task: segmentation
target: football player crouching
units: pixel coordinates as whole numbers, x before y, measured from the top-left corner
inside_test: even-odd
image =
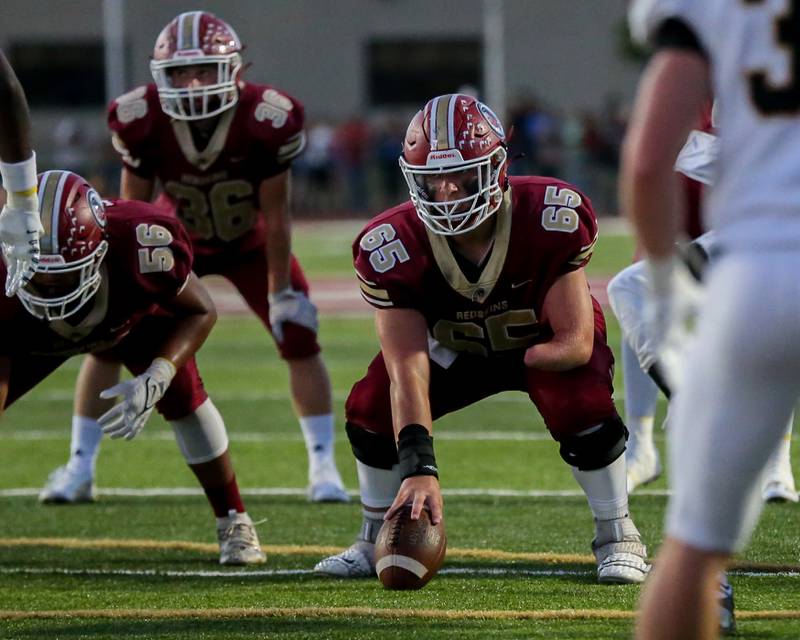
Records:
[[[334,456],[334,424],[330,380],[317,337],[318,318],[301,265],[291,251],[290,178],[292,161],[305,149],[304,105],[276,87],[244,81],[243,45],[231,25],[207,11],[182,12],[167,24],[156,39],[151,66],[154,83],[138,87],[111,102],[107,122],[121,161],[121,198],[149,202],[163,186],[157,204],[176,215],[188,232],[194,255],[193,271],[200,277],[219,274],[229,281],[259,318],[288,366],[291,395],[308,455],[308,499],[313,502],[349,502]],[[42,491],[46,502],[53,498],[75,501],[75,486],[94,479],[99,427],[85,412],[85,400],[118,380],[119,369],[91,356],[84,360],[76,387],[71,456],[67,467]]]
[[[217,518],[221,564],[251,564],[265,561],[253,524],[242,503],[229,454],[227,433],[221,417],[205,391],[193,356],[216,321],[216,311],[210,297],[191,270],[192,251],[184,229],[176,219],[145,203],[121,200],[105,202],[84,178],[67,171],[50,171],[39,175],[38,196],[42,226],[41,257],[32,279],[11,298],[0,297],[0,408],[6,409],[74,354],[92,353],[105,363],[122,363],[135,376],[103,391],[93,402],[93,415],[112,438],[133,439],[142,429],[155,407],[171,425],[181,453],[201,484]],[[91,483],[79,490],[84,501],[94,499]]]
[[[346,404],[347,433],[356,459],[364,519],[356,542],[343,552],[318,562],[314,570],[323,575],[351,577],[375,575],[374,545],[381,523],[408,502],[413,504],[412,519],[427,507],[434,525],[442,520],[442,500],[431,434],[435,419],[505,390],[527,392],[587,497],[594,517],[595,533],[592,543],[600,583],[640,583],[647,576],[646,548],[629,514],[624,453],[627,431],[612,401],[613,354],[607,344],[604,319],[599,304],[591,297],[584,272],[596,239],[597,225],[589,200],[569,184],[547,177],[507,177],[506,135],[498,118],[486,105],[467,95],[455,94],[436,97],[412,118],[405,137],[400,163],[412,200],[376,216],[358,236],[352,251],[363,297],[374,306],[381,350],[352,389]]]

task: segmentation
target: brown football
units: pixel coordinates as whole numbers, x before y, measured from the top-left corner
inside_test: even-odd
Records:
[[[430,515],[427,510],[423,510],[418,520],[410,519],[411,506],[407,505],[398,511],[391,519],[384,522],[378,534],[375,546],[376,571],[381,582],[386,589],[397,590],[420,589],[436,574],[444,561],[446,550],[446,535],[443,521],[435,526],[431,524]]]

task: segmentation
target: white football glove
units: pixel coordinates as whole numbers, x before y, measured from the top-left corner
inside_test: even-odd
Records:
[[[9,194],[8,201],[0,213],[0,246],[7,269],[5,292],[8,297],[14,296],[21,286],[30,280],[33,276],[40,257],[40,235],[44,233],[39,214],[37,195],[22,196]]]
[[[100,393],[100,398],[109,399],[122,396],[122,401],[118,403],[97,420],[103,431],[113,439],[124,437],[127,441],[133,439],[144,427],[157,402],[163,397],[176,372],[175,366],[169,361],[163,358],[156,358],[145,372],[129,380],[124,381]]]
[[[269,306],[269,318],[273,335],[279,343],[283,343],[283,323],[288,322],[305,327],[316,333],[318,329],[318,321],[317,308],[304,293],[287,287],[281,291],[268,296]]]
[[[647,259],[648,281],[643,317],[644,331],[648,343],[647,348],[650,352],[658,354],[659,359],[665,359],[670,365],[664,373],[673,373],[666,382],[675,389],[678,383],[676,372],[680,369],[678,362],[681,358],[690,334],[689,325],[694,319],[702,299],[702,285],[693,278],[684,264],[674,256],[663,260]]]

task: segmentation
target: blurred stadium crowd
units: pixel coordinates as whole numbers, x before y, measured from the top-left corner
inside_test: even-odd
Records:
[[[299,217],[328,218],[365,217],[407,199],[406,187],[397,163],[409,114],[365,116],[358,114],[343,121],[313,119],[313,113],[307,124],[307,149],[293,164],[293,199],[295,212]],[[533,96],[518,97],[510,106],[507,121],[513,128],[509,148],[510,174],[557,176],[579,187],[592,199],[598,215],[617,215],[616,182],[619,151],[627,120],[627,104],[610,95],[600,111],[563,112],[545,105]],[[102,115],[91,122],[67,115],[57,122],[52,132],[37,148],[43,167],[52,166],[67,168],[85,176],[105,194],[118,194],[119,158],[111,145]]]

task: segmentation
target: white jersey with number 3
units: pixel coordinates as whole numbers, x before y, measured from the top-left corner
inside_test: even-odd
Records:
[[[778,246],[797,247],[800,240],[800,0],[636,0],[631,7],[629,17],[632,35],[640,42],[651,41],[664,21],[678,19],[693,32],[709,59],[712,71],[715,97],[719,106],[718,128],[721,133],[716,185],[710,190],[706,205],[711,227],[718,230],[720,244],[729,247]]]

